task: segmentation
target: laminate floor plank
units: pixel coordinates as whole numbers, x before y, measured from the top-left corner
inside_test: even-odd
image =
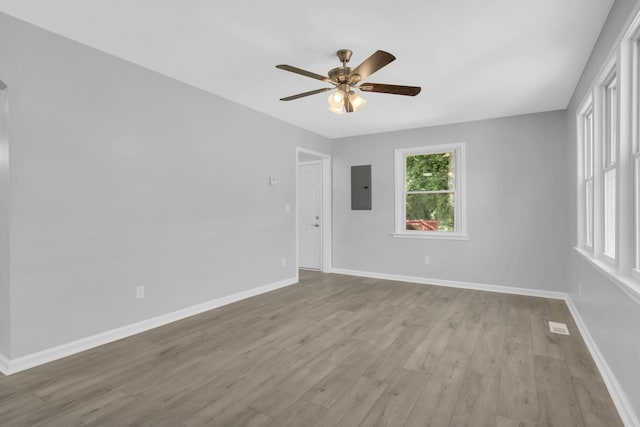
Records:
[[[395,374],[397,370],[403,366],[414,351],[417,345],[424,338],[425,332],[417,328],[408,328],[402,332],[389,348],[383,352],[369,368],[365,371],[363,375],[372,378],[376,378],[382,381],[388,381]]]
[[[308,401],[303,399],[299,399],[285,411],[270,423],[267,427],[289,427],[312,426],[317,423],[320,418],[326,413],[327,408]]]
[[[425,387],[426,383],[426,375],[402,369],[399,369],[367,415],[360,424],[359,427],[393,427],[403,425],[416,401]]]
[[[381,351],[372,346],[368,346],[363,343],[353,352],[341,362],[329,373],[304,394],[302,398],[321,406],[328,408],[335,404],[342,396],[358,379],[362,374],[378,357]]]
[[[464,353],[447,352],[442,355],[438,364],[430,376],[424,389],[418,398],[404,426],[409,427],[438,426],[449,426],[452,417],[461,393],[469,362],[470,356]]]
[[[72,403],[63,407],[54,406],[45,417],[39,421],[32,424],[35,427],[68,426],[85,426],[96,422],[106,415],[111,414],[132,403],[133,398],[119,391],[111,391],[85,401]]]
[[[490,373],[495,375],[499,374],[503,364],[505,349],[505,342],[506,328],[504,318],[496,312],[489,311],[481,323],[479,336],[476,343],[471,359],[469,369],[479,373]]]
[[[373,407],[386,388],[387,384],[379,380],[361,376],[345,393],[327,412],[313,427],[355,427],[359,425]]]
[[[460,352],[470,354],[472,353],[482,329],[482,325],[481,320],[487,312],[488,305],[486,293],[479,292],[474,302],[468,309],[466,314],[462,317],[448,344],[447,349],[456,352]]]
[[[505,347],[505,352],[500,379],[498,398],[498,414],[509,418],[534,422],[538,419],[539,410],[538,406],[533,353],[530,345],[521,344],[508,340]]]
[[[603,382],[602,378],[594,361],[588,349],[584,343],[581,337],[569,336],[571,337],[563,336],[560,339],[560,345],[570,373],[572,377],[580,378],[585,380]]]
[[[537,355],[564,360],[564,354],[559,341],[563,338],[560,335],[550,332],[548,321],[532,314],[530,318],[532,333],[533,352]]]
[[[497,414],[496,418],[495,427],[537,427],[535,423],[532,423],[511,419]]]
[[[0,375],[0,425],[13,427],[124,426],[242,426],[247,427],[338,426],[490,426],[505,427],[562,426],[622,426],[620,418],[572,316],[564,301],[306,271],[300,271],[300,283],[246,299],[7,377]],[[551,334],[546,323],[551,320],[567,323],[570,336]]]
[[[264,427],[273,422],[272,418],[252,408],[236,404],[232,404],[220,412],[212,414],[208,417],[203,417],[199,414],[185,421],[182,425],[185,427],[206,426],[213,427]],[[169,424],[159,420],[158,424],[146,424],[150,427],[158,426],[165,427],[173,426],[176,424]]]
[[[577,378],[573,378],[574,387],[584,420],[586,427],[598,426],[617,427],[624,427],[622,423],[616,416],[616,409],[610,397],[603,388],[601,383],[596,381]]]
[[[37,418],[36,414],[44,413],[49,410],[50,406],[33,394],[28,393],[24,393],[0,401],[0,425],[15,426],[27,426],[33,424]]]
[[[476,372],[472,370],[468,370],[462,385],[462,389],[452,417],[450,425],[455,426],[463,426],[494,427],[496,416],[497,398],[499,382],[499,375],[492,373],[485,374]]]
[[[252,397],[247,399],[251,407],[273,417],[277,417],[310,389],[312,386],[323,378],[351,353],[350,348],[339,346],[320,353],[317,357],[313,358],[279,382],[275,381],[269,383],[264,389],[262,393],[254,398]]]
[[[571,427],[585,427],[582,411],[580,410],[571,377],[564,361],[554,358],[535,355],[534,360],[535,376],[539,411],[538,424],[546,426]]]
[[[520,344],[531,345],[533,344],[532,331],[530,320],[530,315],[529,310],[523,310],[510,305],[508,311],[506,324],[507,326],[507,340],[515,342]]]

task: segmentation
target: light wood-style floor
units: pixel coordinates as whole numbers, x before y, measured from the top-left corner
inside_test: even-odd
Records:
[[[225,426],[278,427],[419,426],[560,426],[622,426],[621,422],[597,370],[563,301],[317,273],[302,271],[301,283],[230,305],[9,377],[0,375],[0,426]],[[551,335],[545,323],[550,320],[568,323],[571,336]]]

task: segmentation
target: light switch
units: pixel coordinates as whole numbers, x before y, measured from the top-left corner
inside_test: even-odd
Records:
[[[278,185],[278,179],[275,177],[269,177],[269,184],[270,186],[274,186]]]

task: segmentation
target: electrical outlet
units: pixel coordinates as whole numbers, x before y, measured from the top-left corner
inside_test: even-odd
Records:
[[[429,265],[430,263],[430,257],[425,255],[424,258],[424,263],[425,265]]]
[[[145,291],[144,290],[144,286],[137,286],[136,289],[136,299],[143,299]]]
[[[287,258],[283,257],[281,259],[281,266],[284,267],[286,266],[286,259]]]

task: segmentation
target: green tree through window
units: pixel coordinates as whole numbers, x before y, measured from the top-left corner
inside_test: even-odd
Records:
[[[406,183],[406,199],[405,203],[406,225],[406,230],[441,231],[455,231],[455,225],[454,221],[455,215],[455,152],[438,153],[406,156],[405,173]]]

